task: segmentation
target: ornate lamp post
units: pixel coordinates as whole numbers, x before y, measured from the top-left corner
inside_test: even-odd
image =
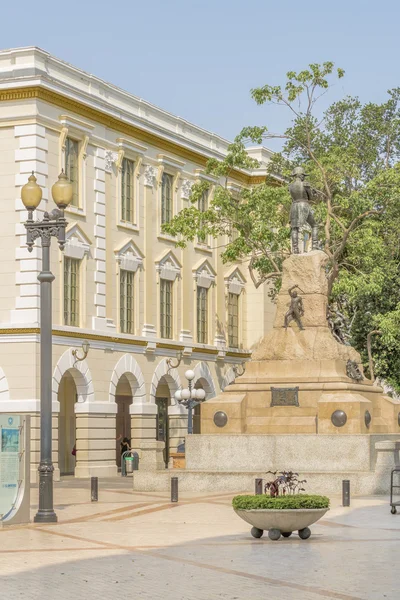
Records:
[[[185,371],[185,376],[188,381],[188,387],[181,390],[178,390],[175,394],[175,399],[186,408],[188,409],[188,434],[193,434],[193,408],[204,401],[206,394],[203,389],[196,389],[191,386],[193,386],[192,382],[195,376],[194,371],[190,370]]]
[[[71,203],[73,191],[72,187],[63,171],[52,188],[52,196],[58,208],[54,209],[51,213],[45,212],[42,221],[33,221],[33,212],[39,205],[42,198],[42,190],[36,182],[36,178],[33,173],[21,191],[21,199],[28,212],[28,219],[25,224],[27,231],[27,245],[30,253],[37,238],[41,238],[42,252],[42,270],[38,277],[40,284],[40,380],[41,387],[40,398],[40,464],[38,469],[39,473],[39,509],[33,521],[43,523],[57,522],[57,517],[53,507],[53,475],[54,467],[52,461],[52,303],[51,284],[55,278],[50,269],[50,253],[51,237],[56,237],[62,251],[65,243],[66,220],[64,216],[64,209]]]

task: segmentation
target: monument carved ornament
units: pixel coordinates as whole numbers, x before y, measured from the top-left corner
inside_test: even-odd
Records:
[[[105,155],[105,170],[108,174],[112,172],[112,166],[117,162],[118,158],[118,153],[114,151],[110,150],[106,150]]]
[[[144,176],[144,182],[145,186],[150,187],[154,187],[155,182],[156,180],[157,170],[154,166],[150,165],[146,165],[145,167]]]
[[[181,198],[187,200],[191,199],[190,198],[191,192],[194,182],[188,179],[184,179],[181,186]]]

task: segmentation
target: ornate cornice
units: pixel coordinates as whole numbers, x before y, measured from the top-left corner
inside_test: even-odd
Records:
[[[145,340],[130,339],[113,336],[109,336],[76,331],[69,331],[53,329],[51,334],[54,336],[86,340],[101,341],[129,345],[146,346],[148,342]],[[0,335],[13,335],[40,334],[40,327],[20,328],[6,328],[0,329]],[[155,347],[162,349],[169,349],[177,351],[184,350],[184,345],[162,342],[157,342]],[[214,355],[218,354],[217,348],[210,348],[194,347],[192,352]],[[226,356],[241,358],[249,358],[251,353],[226,352]]]
[[[208,157],[198,152],[183,147],[176,143],[167,140],[162,137],[139,128],[78,101],[48,89],[38,86],[33,86],[4,90],[0,90],[0,102],[7,102],[31,99],[36,99],[44,101],[80,115],[80,116],[97,122],[114,130],[119,133],[122,133],[153,145],[162,150],[172,153],[202,166],[206,166]],[[278,186],[282,184],[278,181],[258,175],[253,176],[239,171],[233,171],[233,176],[235,180],[243,184],[248,185],[259,184],[265,182],[267,178],[269,184]]]

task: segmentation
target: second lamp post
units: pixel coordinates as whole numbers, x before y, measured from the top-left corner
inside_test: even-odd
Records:
[[[200,388],[200,389],[193,388],[192,382],[195,376],[194,370],[188,370],[185,372],[185,376],[188,381],[188,388],[184,388],[175,392],[175,399],[181,404],[187,408],[188,412],[188,434],[193,434],[193,408],[198,405],[202,403],[205,399],[206,394],[204,390]]]
[[[27,247],[31,253],[36,239],[40,238],[42,249],[42,269],[38,277],[40,284],[40,449],[39,480],[39,509],[34,518],[35,522],[44,523],[57,522],[57,517],[53,507],[53,474],[54,468],[52,460],[52,299],[51,284],[55,278],[50,269],[50,252],[51,238],[56,237],[62,251],[65,244],[66,220],[64,216],[64,210],[72,200],[72,186],[63,171],[52,188],[52,196],[57,207],[51,213],[45,212],[42,221],[33,221],[33,214],[42,200],[42,190],[37,183],[34,174],[30,176],[27,184],[21,189],[21,199],[28,212],[28,219],[25,224],[27,232]]]

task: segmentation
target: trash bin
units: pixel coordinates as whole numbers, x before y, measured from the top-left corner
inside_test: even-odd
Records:
[[[132,456],[126,456],[125,459],[125,471],[128,475],[128,473],[133,473],[134,467],[134,457]]]
[[[137,452],[133,452],[132,456],[133,462],[133,470],[138,470],[139,468],[139,456]]]

